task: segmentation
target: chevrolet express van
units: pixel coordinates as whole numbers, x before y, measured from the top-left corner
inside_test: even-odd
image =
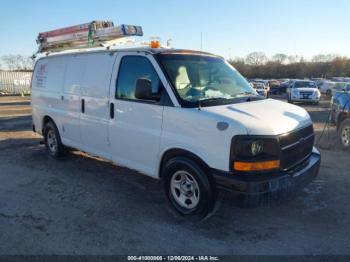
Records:
[[[229,64],[222,58],[212,54],[193,51],[160,48],[135,47],[113,50],[95,50],[52,54],[39,59],[35,66],[32,83],[33,130],[43,135],[48,154],[53,157],[60,157],[66,153],[68,148],[75,148],[137,171],[151,177],[162,180],[167,197],[176,210],[185,217],[203,216],[211,211],[219,190],[235,192],[248,198],[257,199],[289,191],[294,191],[310,182],[317,175],[320,164],[320,154],[314,146],[314,134],[311,118],[305,110],[297,106],[259,96],[246,80]]]

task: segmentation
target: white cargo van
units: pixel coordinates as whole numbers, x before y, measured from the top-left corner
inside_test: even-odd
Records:
[[[320,164],[320,154],[314,147],[314,134],[311,120],[307,112],[298,106],[261,97],[238,72],[220,57],[207,53],[185,50],[139,47],[125,49],[80,51],[49,55],[38,60],[35,66],[32,83],[33,130],[43,135],[48,154],[53,157],[60,157],[70,148],[75,148],[111,161],[118,165],[125,166],[157,179],[162,179],[168,198],[178,212],[187,217],[202,216],[209,212],[213,206],[218,190],[226,190],[236,192],[248,199],[257,200],[277,194],[296,190],[310,181],[317,175]]]

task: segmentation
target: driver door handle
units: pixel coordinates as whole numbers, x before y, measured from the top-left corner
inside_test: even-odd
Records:
[[[113,119],[114,119],[114,103],[111,102],[110,105],[110,118]]]
[[[81,112],[84,113],[85,113],[85,100],[83,99],[81,99]]]

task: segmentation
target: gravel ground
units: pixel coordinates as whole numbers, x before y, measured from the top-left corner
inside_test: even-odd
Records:
[[[0,254],[203,254],[221,255],[226,254],[350,254],[350,211],[349,207],[350,191],[350,152],[340,151],[335,145],[335,127],[329,127],[318,142],[322,155],[322,166],[318,177],[294,198],[264,207],[245,209],[238,206],[233,195],[220,195],[215,211],[207,218],[197,223],[191,223],[183,220],[176,215],[169,206],[157,181],[124,168],[118,167],[100,159],[94,158],[78,151],[72,152],[68,157],[58,161],[49,158],[40,142],[42,138],[30,131],[30,113],[29,100],[25,98],[0,97]],[[321,135],[328,113],[328,102],[324,101],[318,106],[304,106],[309,112],[314,121],[317,137]]]

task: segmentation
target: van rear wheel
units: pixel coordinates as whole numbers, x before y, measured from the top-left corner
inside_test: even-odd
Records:
[[[177,212],[188,219],[199,220],[206,216],[212,209],[214,205],[216,197],[215,196],[215,191],[205,171],[201,166],[191,159],[183,157],[176,157],[169,160],[165,165],[162,176],[163,177],[164,189],[170,202]]]
[[[51,121],[50,121],[45,124],[44,131],[44,140],[46,148],[47,151],[49,155],[55,158],[58,158],[63,156],[67,153],[65,146],[62,144],[60,136],[57,128],[55,124]]]

